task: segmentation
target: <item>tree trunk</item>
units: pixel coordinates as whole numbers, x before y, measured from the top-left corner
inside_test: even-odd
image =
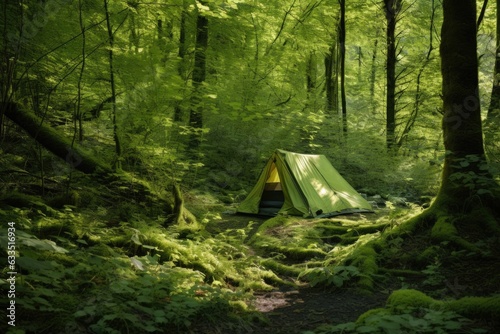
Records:
[[[388,149],[391,149],[395,140],[395,131],[396,125],[395,121],[396,111],[396,100],[395,96],[396,84],[396,65],[397,61],[396,48],[396,37],[395,33],[398,16],[401,10],[402,4],[402,0],[384,0],[384,6],[387,22],[386,38],[387,48],[386,71],[387,90],[386,95],[386,144]]]
[[[340,92],[341,98],[342,120],[342,127],[344,136],[347,135],[348,128],[347,125],[347,107],[345,85],[345,56],[346,52],[345,47],[346,39],[345,16],[345,0],[339,0],[340,10],[340,18],[338,30],[340,51],[339,57],[340,63]]]
[[[188,77],[186,74],[186,60],[185,58],[187,50],[186,39],[186,18],[187,16],[186,1],[184,0],[181,15],[179,37],[179,45],[178,52],[179,62],[177,66],[177,71],[180,78],[186,83]],[[176,101],[174,108],[174,116],[173,118],[175,122],[180,122],[183,118],[183,111],[181,105],[181,101]]]
[[[86,43],[85,26],[83,20],[83,7],[82,0],[79,0],[78,7],[79,5],[79,23],[82,39],[82,59],[81,66],[77,83],[77,97],[74,120],[75,128],[75,137],[78,132],[78,139],[81,143],[83,140],[83,126],[82,122],[83,114],[81,109],[82,91],[82,81],[86,63]]]
[[[201,141],[201,135],[199,132],[203,126],[203,106],[201,105],[202,101],[202,86],[206,77],[206,52],[208,44],[208,19],[200,13],[198,13],[197,17],[196,32],[197,30],[194,60],[194,66],[192,78],[193,86],[194,89],[191,101],[191,108],[189,120],[189,125],[194,129],[190,139],[189,145],[191,149],[197,148]]]
[[[317,83],[316,62],[316,55],[314,52],[310,52],[307,60],[306,75],[306,81],[307,97],[308,103],[313,97],[313,95],[316,88]]]
[[[113,60],[114,37],[113,32],[111,26],[109,13],[108,6],[108,0],[104,0],[104,4],[106,19],[108,36],[109,48],[109,64],[110,78],[112,105],[113,134],[115,145],[115,156],[113,164],[113,168],[117,171],[121,170],[121,158],[122,152],[121,143],[118,132],[117,116],[116,99],[116,93],[114,75]]]
[[[372,105],[372,113],[375,114],[376,112],[375,90],[376,74],[376,64],[378,45],[378,37],[374,42],[374,46],[373,51],[371,68],[370,81],[370,101]]]
[[[151,199],[158,199],[165,213],[170,214],[175,214],[166,223],[168,224],[177,222],[177,218],[182,219],[182,221],[194,224],[196,220],[195,216],[180,203],[180,205],[177,198],[173,201],[169,198],[165,198],[160,195],[153,192],[146,182],[115,173],[111,167],[103,162],[97,159],[91,154],[84,151],[76,147],[71,148],[71,141],[58,133],[57,131],[49,126],[41,124],[41,119],[36,116],[31,112],[19,108],[17,104],[13,103],[0,103],[0,109],[4,115],[14,122],[46,149],[65,161],[70,167],[87,174],[92,174],[97,175],[104,182],[111,185],[115,194],[125,199],[133,199],[137,202],[149,203]],[[174,205],[178,211],[182,206],[182,215],[179,217],[174,210]]]
[[[332,115],[337,113],[338,109],[338,63],[337,40],[334,40],[330,48],[329,47],[329,52],[325,57],[325,82],[326,104],[326,111],[327,115]]]
[[[500,127],[500,6],[500,0],[496,0],[496,46],[493,82],[491,94],[491,99],[487,114],[487,117],[485,123],[485,138],[487,146],[495,144],[495,134]]]
[[[2,103],[2,109],[5,116],[6,116],[26,131],[34,139],[51,152],[68,163],[71,167],[88,174],[94,173],[100,170],[106,173],[111,173],[112,169],[104,163],[96,159],[90,154],[76,148],[71,148],[71,141],[63,137],[54,129],[48,126],[41,125],[41,119],[37,117],[31,112],[21,109],[14,103]]]
[[[478,92],[478,64],[476,48],[476,16],[475,0],[460,1],[446,0],[443,2],[444,18],[441,34],[441,60],[443,107],[444,116],[442,123],[445,149],[447,153],[444,163],[441,188],[438,197],[450,197],[456,202],[460,202],[466,196],[470,196],[471,187],[478,186],[473,179],[468,183],[464,176],[470,172],[480,175],[484,172],[481,169],[485,162],[483,143],[480,104]]]

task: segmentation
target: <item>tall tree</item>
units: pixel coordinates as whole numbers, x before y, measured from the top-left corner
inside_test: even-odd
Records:
[[[192,94],[190,115],[189,120],[189,124],[193,129],[193,133],[190,139],[189,147],[196,148],[199,146],[201,137],[199,131],[203,126],[203,106],[201,105],[202,99],[202,86],[206,78],[206,52],[208,44],[208,19],[198,7],[196,27],[196,36],[194,60],[194,67],[192,77],[192,81],[194,90]],[[200,6],[205,6],[205,1],[200,1]]]
[[[121,170],[121,160],[122,150],[121,143],[118,131],[117,113],[116,98],[116,87],[114,73],[115,75],[114,66],[113,68],[114,56],[113,52],[114,46],[114,33],[112,29],[110,18],[110,14],[108,6],[108,0],[104,0],[104,5],[107,31],[108,35],[109,51],[108,50],[109,70],[111,91],[113,130],[113,135],[115,146],[115,156],[113,164],[113,168],[116,170]]]
[[[431,207],[417,221],[429,222],[429,219],[436,221],[432,229],[432,236],[439,240],[448,240],[470,250],[480,252],[479,248],[465,239],[466,235],[459,236],[458,228],[474,225],[474,229],[482,231],[486,235],[493,233],[500,235],[498,220],[500,213],[497,203],[500,196],[497,185],[487,170],[483,140],[480,102],[478,94],[478,60],[476,48],[476,2],[472,0],[443,0],[444,19],[441,32],[441,42],[440,46],[442,81],[443,115],[442,123],[444,143],[446,153],[443,169],[441,186],[437,196]],[[456,225],[462,222],[462,226]]]
[[[345,84],[345,70],[346,40],[346,25],[345,21],[346,11],[346,6],[345,0],[339,0],[340,10],[340,17],[338,30],[340,51],[339,49],[340,71],[340,92],[341,98],[342,120],[342,127],[344,135],[346,135],[348,130],[347,127],[347,106]]]
[[[461,200],[470,195],[466,184],[455,177],[470,171],[481,173],[481,165],[484,161],[484,153],[482,131],[480,103],[478,92],[478,64],[476,46],[476,16],[475,1],[470,0],[456,1],[448,0],[443,2],[444,20],[442,27],[440,48],[441,58],[443,109],[444,116],[442,121],[445,151],[447,152],[444,164],[441,189],[439,194],[439,198],[447,198],[455,202]]]
[[[493,135],[494,131],[500,127],[500,7],[500,0],[496,0],[496,44],[495,61],[493,75],[493,82],[491,94],[491,99],[487,114],[486,123],[486,141],[493,141],[494,136]]]
[[[325,56],[324,62],[325,66],[325,81],[326,103],[326,108],[327,114],[332,114],[337,112],[338,108],[338,79],[339,73],[338,58],[338,39],[336,37],[329,48],[328,52]]]
[[[375,92],[375,86],[377,70],[376,61],[377,61],[378,41],[378,36],[374,41],[372,59],[371,65],[370,80],[369,84],[370,88],[370,103],[372,106],[372,113],[374,114],[376,113]]]
[[[387,22],[386,35],[387,51],[386,68],[386,83],[387,87],[386,96],[386,144],[388,149],[391,149],[395,141],[396,115],[396,70],[397,58],[396,27],[399,15],[402,8],[402,0],[384,0],[384,9]]]
[[[181,13],[180,20],[178,48],[178,52],[179,62],[177,66],[177,70],[178,74],[183,81],[186,82],[188,77],[186,73],[186,56],[187,52],[186,29],[186,24],[188,12],[187,8],[187,4],[186,0],[183,0]],[[181,104],[182,101],[178,100],[175,104],[174,109],[174,121],[178,122],[182,120],[183,114]]]

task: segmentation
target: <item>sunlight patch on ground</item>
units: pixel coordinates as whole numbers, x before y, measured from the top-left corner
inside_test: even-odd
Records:
[[[271,292],[260,295],[257,295],[255,300],[253,304],[258,311],[265,313],[271,312],[277,309],[290,306],[295,303],[300,302],[290,296],[300,293],[297,291],[284,292],[276,291]]]

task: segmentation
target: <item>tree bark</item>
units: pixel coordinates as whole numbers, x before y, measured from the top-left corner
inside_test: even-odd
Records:
[[[463,176],[471,172],[478,176],[485,172],[480,169],[486,164],[483,142],[480,103],[478,91],[478,64],[476,46],[476,6],[473,0],[462,1],[444,0],[443,5],[444,19],[441,32],[441,43],[440,47],[441,59],[443,107],[444,116],[442,122],[445,149],[447,153],[445,158],[442,177],[442,183],[438,198],[453,198],[455,202],[459,202],[466,196],[470,196],[471,187],[478,187],[473,179],[468,182]]]
[[[203,126],[203,108],[201,104],[202,100],[202,86],[206,78],[206,52],[208,44],[208,18],[199,13],[197,16],[196,32],[196,43],[194,59],[194,66],[192,78],[193,86],[194,89],[191,101],[191,107],[189,120],[189,124],[194,130],[189,143],[190,148],[193,149],[197,148],[200,144],[201,140],[201,136],[198,130],[201,130]]]
[[[183,82],[187,82],[188,76],[186,73],[186,58],[187,49],[186,40],[186,29],[187,9],[186,0],[183,1],[180,23],[179,32],[179,45],[178,52],[179,62],[177,66],[177,71],[179,76]],[[176,123],[182,121],[183,117],[183,112],[181,104],[182,101],[176,101],[174,108],[174,115],[173,119]]]
[[[32,113],[20,108],[14,103],[2,103],[2,108],[4,115],[22,128],[33,138],[48,150],[60,158],[64,160],[73,168],[87,174],[91,174],[100,171],[107,173],[111,173],[112,169],[104,163],[95,159],[92,155],[81,150],[75,147],[71,148],[71,141],[62,136],[54,129],[48,126],[42,124],[41,120]]]
[[[395,131],[396,125],[395,121],[396,115],[396,98],[395,94],[396,86],[396,65],[397,61],[396,48],[396,36],[395,34],[398,17],[402,7],[402,0],[384,0],[384,8],[387,20],[386,39],[387,46],[386,73],[387,88],[386,97],[386,145],[388,149],[391,149],[395,141]]]
[[[325,81],[326,103],[326,109],[327,115],[331,115],[335,114],[338,110],[338,74],[339,76],[338,67],[338,63],[337,40],[335,39],[329,49],[329,53],[325,57]]]
[[[117,114],[116,101],[116,92],[114,76],[113,59],[114,37],[113,32],[111,26],[109,13],[108,6],[108,0],[104,0],[104,4],[106,20],[108,36],[109,47],[109,51],[108,55],[109,63],[110,78],[112,106],[113,133],[115,145],[115,156],[113,164],[113,168],[117,171],[121,170],[121,159],[122,151],[120,138],[118,132]]]
[[[494,135],[496,129],[497,130],[500,126],[500,6],[500,0],[496,0],[496,43],[495,62],[493,76],[493,82],[491,94],[491,99],[487,114],[485,125],[485,135],[486,145],[493,144],[495,136]]]
[[[342,127],[344,136],[348,133],[347,117],[347,107],[345,85],[345,56],[346,52],[345,48],[346,38],[345,15],[345,0],[339,0],[340,10],[340,18],[338,30],[340,51],[339,57],[340,63],[340,86],[342,122]]]

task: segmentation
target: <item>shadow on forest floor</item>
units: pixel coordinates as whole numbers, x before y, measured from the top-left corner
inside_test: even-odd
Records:
[[[414,235],[401,246],[399,238],[391,241],[384,250],[384,261],[380,264],[390,270],[395,268],[395,273],[382,272],[375,278],[373,292],[367,293],[348,285],[339,287],[315,287],[295,277],[277,272],[273,269],[283,281],[294,282],[289,286],[273,283],[271,291],[255,291],[253,305],[265,320],[253,323],[250,328],[232,329],[229,333],[269,333],[276,334],[301,333],[318,330],[320,325],[337,325],[355,322],[359,316],[372,309],[384,308],[391,293],[399,289],[417,289],[438,300],[457,299],[467,296],[488,296],[498,290],[496,278],[500,271],[495,259],[479,259],[463,250],[457,250],[435,259],[436,263],[417,269],[409,276],[397,273],[399,269],[406,269],[405,261],[401,261],[404,253],[413,254],[423,246],[437,247],[432,245],[426,233]],[[380,230],[370,230],[365,227],[385,225],[389,227],[406,221],[409,216],[419,213],[413,208],[394,210],[384,208],[368,215],[347,215],[336,217],[326,221],[281,218],[271,225],[266,217],[243,216],[232,214],[222,214],[221,219],[206,226],[206,230],[213,235],[244,229],[246,236],[244,243],[249,247],[249,251],[271,260],[282,249],[289,252],[290,248],[279,248],[282,243],[290,246],[290,240],[300,243],[298,236],[308,238],[325,228],[331,232],[346,227],[347,231],[356,230],[357,237],[366,233],[367,237],[378,238]],[[287,255],[281,254],[281,264],[303,268],[317,265],[329,257],[329,250],[336,245],[325,242],[322,256],[320,251],[309,257],[287,259]],[[498,323],[478,320],[470,324],[482,328],[498,328]],[[258,245],[252,240],[253,236],[266,240],[267,246],[259,249]],[[195,333],[227,333],[219,330],[213,332],[209,330]],[[480,331],[487,334],[491,331]]]
[[[391,291],[387,289],[382,289],[371,294],[361,293],[353,288],[327,289],[310,287],[306,284],[301,283],[294,287],[277,287],[271,291],[255,292],[253,305],[257,311],[262,313],[267,320],[253,325],[250,331],[254,333],[267,333],[278,334],[301,333],[308,330],[312,330],[323,324],[340,324],[354,321],[363,313],[374,308],[383,307]],[[206,230],[212,234],[247,228],[246,242],[255,234],[261,225],[271,217],[241,215],[227,213],[222,215],[220,220],[206,226]],[[359,214],[338,216],[337,218],[355,221],[361,218]],[[369,215],[369,220],[375,221],[388,213],[384,211]],[[290,277],[281,277],[285,280],[290,280]],[[246,334],[248,328],[241,332]]]
[[[351,289],[342,289],[334,291],[323,291],[318,289],[306,288],[284,292],[280,291],[274,291],[256,295],[255,305],[257,309],[268,317],[269,323],[258,326],[255,330],[256,333],[271,333],[275,334],[284,333],[301,333],[307,330],[311,330],[323,324],[338,324],[355,321],[361,314],[373,308],[380,307],[384,305],[390,291],[377,292],[371,295],[362,294]]]

